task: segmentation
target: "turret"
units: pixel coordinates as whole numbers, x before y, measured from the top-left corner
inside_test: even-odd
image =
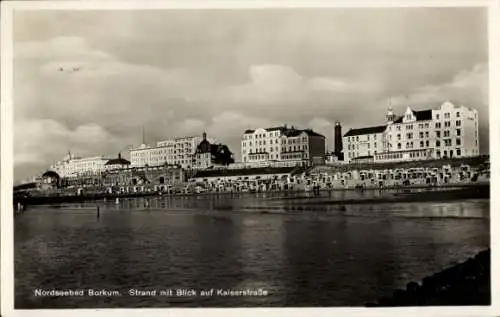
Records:
[[[386,115],[387,122],[389,123],[389,124],[394,122],[395,120],[395,113],[394,115],[391,105],[388,109],[388,111]]]

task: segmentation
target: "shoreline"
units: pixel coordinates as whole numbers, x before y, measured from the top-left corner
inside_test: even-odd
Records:
[[[361,204],[403,202],[433,201],[469,199],[490,199],[490,184],[476,183],[478,184],[448,184],[444,186],[431,186],[413,185],[401,187],[402,186],[395,186],[380,188],[366,188],[362,189],[356,188],[320,189],[319,192],[353,191],[364,192],[379,192],[395,190],[400,190],[402,193],[395,193],[393,197],[380,197],[361,199],[337,200],[332,200],[320,202],[313,202],[316,204]],[[319,196],[313,191],[306,191],[302,189],[293,189],[293,190],[259,192],[217,192],[162,194],[155,192],[128,193],[124,194],[115,193],[111,194],[105,193],[99,193],[87,195],[66,195],[14,197],[14,206],[19,203],[23,206],[30,205],[38,205],[62,203],[72,203],[110,199],[144,198],[151,197],[187,197],[210,196],[276,194],[277,193],[289,194],[301,193],[310,194],[312,195],[298,198],[315,198]],[[415,192],[408,192],[409,190],[429,189],[425,191]]]
[[[491,305],[491,259],[490,248],[489,248],[478,253],[474,256],[460,263],[442,270],[430,276],[424,277],[420,283],[412,281],[407,284],[405,290],[400,289],[393,291],[392,297],[382,297],[377,301],[364,304],[367,307],[390,307],[413,306],[482,306]]]

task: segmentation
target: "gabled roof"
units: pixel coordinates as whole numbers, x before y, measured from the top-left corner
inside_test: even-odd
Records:
[[[382,133],[383,132],[386,130],[386,125],[382,125],[384,126],[376,126],[364,128],[356,129],[350,129],[344,136],[344,137],[349,136],[354,136],[370,134]]]

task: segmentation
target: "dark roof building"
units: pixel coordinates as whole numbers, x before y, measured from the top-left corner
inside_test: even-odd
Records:
[[[118,156],[118,158],[108,160],[105,164],[105,166],[116,165],[129,165],[131,164],[130,161],[127,160],[122,158],[121,155],[121,153],[119,153]]]
[[[363,128],[355,129],[350,129],[344,136],[344,137],[351,136],[363,135],[370,134],[383,133],[385,130],[387,126],[385,125],[381,126],[376,126]]]
[[[229,149],[227,145],[221,144],[212,144],[205,138],[207,137],[206,133],[203,133],[203,139],[197,146],[193,160],[193,165],[200,167],[207,167],[213,165],[228,165],[234,163],[233,154]]]

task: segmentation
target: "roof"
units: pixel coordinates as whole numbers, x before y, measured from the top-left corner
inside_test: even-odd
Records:
[[[205,139],[198,144],[198,145],[195,152],[198,153],[208,153],[212,151],[212,145]]]
[[[281,126],[277,127],[273,127],[264,129],[269,132],[275,131],[279,131],[286,135],[286,136],[291,137],[297,136],[304,132],[311,136],[317,136],[324,137],[324,136],[320,134],[315,132],[311,129],[297,129],[293,127],[289,128],[285,126]],[[247,129],[244,134],[250,134],[255,132],[255,130],[251,129]]]
[[[312,129],[306,129],[302,131],[306,132],[308,135],[313,136],[319,136],[324,138],[325,136],[322,135],[313,131]]]
[[[60,176],[57,172],[50,170],[43,173],[42,177],[51,177],[60,178]]]
[[[104,165],[128,165],[132,164],[127,160],[122,158],[114,158],[116,159],[111,159]]]
[[[413,111],[414,115],[415,114],[417,121],[431,120],[432,118],[432,110],[424,110],[420,111]]]
[[[345,137],[350,136],[354,136],[370,134],[382,133],[383,132],[386,130],[386,125],[382,125],[384,126],[376,126],[364,128],[356,129],[351,129],[343,136]]]
[[[287,128],[282,126],[278,127],[266,128],[265,130],[269,132],[272,131],[283,131],[287,130]]]

